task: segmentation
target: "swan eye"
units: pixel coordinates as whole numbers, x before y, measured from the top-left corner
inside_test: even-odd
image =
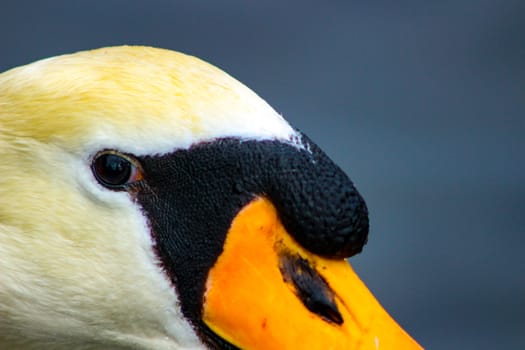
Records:
[[[114,190],[125,190],[127,186],[142,180],[142,172],[132,159],[127,156],[114,152],[106,151],[96,155],[91,166],[93,174],[99,183],[105,187]]]

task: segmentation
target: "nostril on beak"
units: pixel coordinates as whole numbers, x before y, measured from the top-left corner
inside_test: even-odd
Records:
[[[324,279],[307,260],[296,254],[285,251],[280,254],[280,268],[284,281],[290,285],[300,300],[309,311],[316,314],[326,321],[340,325],[344,322],[335,302],[335,294]]]

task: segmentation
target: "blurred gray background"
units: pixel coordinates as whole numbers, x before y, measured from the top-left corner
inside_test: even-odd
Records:
[[[525,0],[358,1],[202,1],[157,0],[153,1],[45,1],[1,0],[0,5],[0,71],[45,57],[108,45],[141,44],[169,48],[196,55],[226,70],[260,94],[295,126],[307,133],[348,172],[365,198],[371,211],[371,235],[363,253],[351,260],[356,270],[390,313],[427,349],[525,349],[525,168],[524,164],[525,138]]]

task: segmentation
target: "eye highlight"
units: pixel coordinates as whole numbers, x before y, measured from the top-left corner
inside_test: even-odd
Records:
[[[142,173],[136,161],[127,156],[114,151],[103,151],[96,155],[92,163],[91,168],[94,175],[98,182],[105,187],[114,190],[125,190],[127,186],[135,183],[143,179]]]

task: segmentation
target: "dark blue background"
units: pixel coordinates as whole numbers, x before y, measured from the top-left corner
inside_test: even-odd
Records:
[[[327,151],[351,176],[367,200],[371,213],[371,236],[363,254],[351,260],[357,271],[393,316],[428,349],[525,349],[525,173],[525,4],[524,0],[360,1],[180,1],[169,0],[143,1],[45,1],[2,0],[0,7],[0,71],[44,57],[107,45],[144,44],[178,50],[204,58],[246,83]]]

